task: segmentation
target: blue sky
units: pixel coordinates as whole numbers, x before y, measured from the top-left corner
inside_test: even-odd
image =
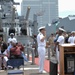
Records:
[[[59,17],[65,17],[69,15],[75,15],[75,0],[58,0],[58,4],[60,4],[58,6],[59,10],[58,8],[59,12]],[[18,4],[17,9],[17,10],[20,15],[21,8],[20,4],[19,6]],[[21,2],[23,0],[13,0],[16,2]]]

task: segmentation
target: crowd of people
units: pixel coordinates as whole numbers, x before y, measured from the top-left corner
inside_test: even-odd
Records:
[[[55,52],[56,54],[56,58],[59,64],[59,54],[60,48],[59,50],[59,45],[66,43],[75,44],[75,31],[69,32],[67,34],[66,30],[62,29],[64,28],[60,28],[56,31],[56,35],[55,33],[52,33],[48,39],[48,40],[46,38],[46,32],[47,34],[45,27],[40,27],[39,30],[39,34],[36,36],[37,48],[36,48],[38,52],[39,60],[39,73],[43,73],[44,64],[45,56],[46,48],[47,46],[46,39],[48,42],[48,46],[49,45],[51,50],[49,50],[53,53],[52,54],[53,57]],[[8,68],[6,66],[7,61],[12,58],[16,58],[16,59],[20,58],[24,58],[25,61],[28,61],[25,56],[24,51],[24,47],[19,41],[18,43],[16,38],[14,38],[14,34],[12,32],[10,35],[10,38],[8,38],[7,43],[5,41],[4,43],[2,37],[0,37],[0,71],[2,68],[2,63],[4,67],[4,69]]]
[[[75,31],[69,32],[65,32],[67,31],[63,29],[65,28],[60,27],[56,32],[57,33],[52,33],[48,39],[48,40],[47,39],[46,36],[46,32],[47,34],[46,29],[45,27],[40,27],[39,30],[39,34],[37,36],[38,49],[39,61],[39,73],[43,73],[44,62],[45,58],[46,47],[47,47],[50,46],[51,56],[57,55],[54,57],[56,57],[55,61],[56,59],[56,63],[60,63],[59,58],[59,54],[60,48],[59,50],[59,45],[66,43],[73,44],[75,44]],[[48,41],[47,43],[46,40]],[[47,46],[47,45],[48,45],[49,46]]]
[[[19,41],[18,43],[16,38],[14,38],[14,34],[12,32],[10,35],[10,38],[8,38],[7,42],[3,42],[2,37],[0,37],[0,70],[3,69],[7,69],[7,65],[6,65],[8,60],[11,59],[15,58],[16,59],[20,58],[24,58],[25,61],[29,61],[26,59],[26,57],[24,53],[24,47]]]
[[[62,28],[59,28],[57,32],[55,33],[57,34],[54,34],[52,33],[49,38],[48,41],[48,42],[50,46],[52,55],[54,55],[55,51],[59,60],[59,45],[64,44],[64,43],[67,44],[75,44],[75,31],[69,32],[65,32],[67,31]]]

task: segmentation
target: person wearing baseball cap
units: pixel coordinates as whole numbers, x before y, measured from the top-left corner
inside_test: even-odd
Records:
[[[67,32],[62,28],[57,29],[59,30],[58,34],[58,38],[55,44],[55,49],[54,49],[56,52],[56,56],[59,64],[59,45],[64,44],[65,40],[63,33],[63,32]]]
[[[59,31],[66,32],[63,28],[61,28],[60,26]]]
[[[38,49],[39,61],[39,73],[43,73],[44,65],[45,56],[46,48],[45,50],[46,44],[46,40],[45,42],[46,36],[46,31],[45,26],[41,27],[37,30],[39,30],[39,34],[37,35],[37,39]]]
[[[10,33],[10,37],[11,36],[13,35],[14,37],[14,33]]]
[[[10,39],[9,37],[7,42],[9,43],[7,44],[10,44],[12,40],[13,42],[17,43],[17,39],[14,37],[14,33],[11,33],[10,35]]]
[[[10,50],[13,46],[12,45],[17,43],[17,39],[14,37],[14,33],[11,33],[10,35],[10,39],[9,37],[7,42],[8,44],[7,52],[8,50],[8,54],[10,57]]]
[[[37,29],[39,30],[37,31],[41,32],[41,30],[45,30],[45,26],[43,26]]]

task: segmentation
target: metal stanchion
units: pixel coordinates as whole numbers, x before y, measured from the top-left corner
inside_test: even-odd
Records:
[[[24,55],[25,53],[26,45],[25,47],[24,45]]]
[[[36,64],[35,63],[35,57],[34,52],[35,48],[33,48],[31,49],[32,55],[32,65]]]
[[[29,48],[27,46],[27,58],[29,61]]]
[[[27,47],[27,58],[29,61],[29,53],[31,50],[32,57],[32,61],[31,65],[34,65],[35,63],[35,57],[34,52],[35,48]]]
[[[48,61],[50,58],[50,45],[48,48]]]

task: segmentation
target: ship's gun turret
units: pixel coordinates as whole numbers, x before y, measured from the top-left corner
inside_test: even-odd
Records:
[[[13,7],[12,10],[12,16],[11,23],[11,27],[9,29],[9,35],[12,33],[14,33],[15,36],[15,30],[14,26],[15,22],[15,7]]]
[[[26,17],[26,21],[28,21],[30,11],[30,7],[28,5],[27,10]]]
[[[27,35],[27,33],[28,21],[30,11],[30,7],[28,5],[27,10],[25,20],[24,24],[21,28],[21,33],[25,35]]]
[[[11,27],[9,29],[9,36],[10,34],[10,33],[14,33],[14,36],[16,31],[15,29],[14,26],[15,28],[15,19],[16,15],[15,12],[16,10],[14,6],[13,5],[12,7],[12,11],[11,15],[12,13],[11,23]],[[14,5],[19,5],[21,3],[15,3],[14,0],[11,0],[13,4]]]

